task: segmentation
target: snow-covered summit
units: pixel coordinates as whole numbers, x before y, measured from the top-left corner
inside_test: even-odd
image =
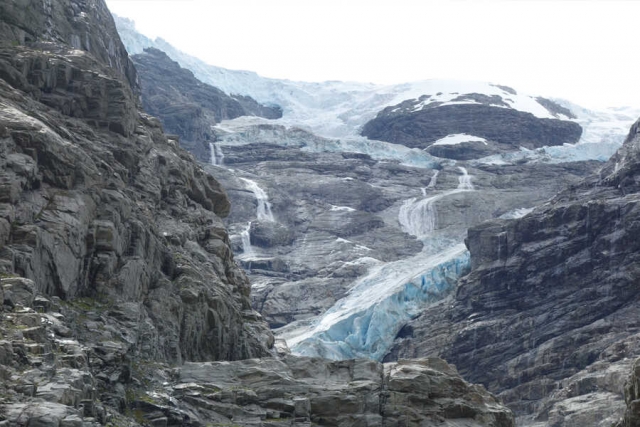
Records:
[[[362,126],[384,108],[396,105],[408,100],[416,102],[414,108],[455,103],[483,103],[479,99],[493,100],[487,104],[502,108],[510,108],[531,113],[540,118],[564,118],[547,109],[533,97],[519,93],[508,87],[489,83],[438,79],[391,85],[378,85],[370,83],[331,81],[316,83],[264,78],[253,72],[231,70],[207,64],[178,50],[162,39],[152,40],[136,32],[133,22],[119,17],[114,17],[122,39],[131,54],[141,53],[146,47],[155,47],[165,52],[173,59],[194,73],[197,78],[220,89],[228,94],[247,95],[264,104],[275,104],[280,106],[284,111],[283,123],[305,127],[317,134],[326,137],[343,137],[356,135]]]
[[[333,81],[317,83],[264,78],[254,72],[233,70],[213,66],[180,51],[161,39],[152,40],[137,32],[134,23],[127,19],[114,16],[121,37],[130,54],[141,53],[146,47],[154,47],[163,51],[182,66],[192,71],[198,79],[219,88],[228,94],[247,95],[266,105],[279,105],[283,110],[283,117],[276,121],[279,125],[304,129],[324,138],[340,139],[339,143],[344,145],[346,139],[349,147],[354,144],[363,145],[367,140],[359,136],[362,127],[386,108],[409,108],[413,110],[459,104],[480,104],[526,112],[540,118],[570,119],[582,125],[583,134],[579,144],[566,147],[556,147],[538,152],[524,151],[513,156],[548,161],[557,155],[559,161],[582,160],[593,158],[604,161],[621,145],[630,126],[640,113],[637,109],[591,111],[565,101],[544,99],[523,94],[511,88],[492,83],[448,80],[430,80],[392,85]],[[486,159],[490,163],[510,162],[503,157]],[[603,143],[589,146],[582,147],[583,143]],[[240,119],[245,127],[246,120]]]

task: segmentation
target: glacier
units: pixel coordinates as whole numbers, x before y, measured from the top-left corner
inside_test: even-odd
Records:
[[[465,94],[479,94],[499,97],[502,103],[497,108],[511,108],[545,118],[570,119],[563,115],[549,111],[532,96],[520,93],[510,88],[493,83],[437,79],[391,85],[338,81],[316,82],[302,82],[261,77],[256,72],[231,70],[211,65],[180,51],[162,39],[152,40],[137,32],[133,21],[114,16],[121,39],[130,54],[141,53],[146,47],[155,47],[165,52],[182,66],[192,71],[198,79],[219,88],[230,95],[247,95],[266,105],[279,105],[283,110],[283,118],[271,121],[244,117],[221,123],[218,129],[225,130],[253,127],[263,124],[280,125],[290,132],[305,131],[325,140],[306,145],[303,149],[310,151],[349,151],[367,154],[378,160],[390,160],[417,167],[432,168],[441,160],[408,148],[359,137],[360,128],[385,108],[409,100],[414,100],[418,109],[436,102],[450,105],[457,96]],[[584,131],[578,144],[559,147],[544,147],[537,150],[524,150],[475,160],[476,164],[515,164],[523,161],[553,163],[589,160],[606,161],[622,143],[630,127],[640,114],[640,108],[612,108],[600,110],[589,110],[561,99],[551,100],[567,108],[577,117],[573,120],[580,124]],[[281,141],[274,137],[270,142],[278,144],[291,144],[291,136]],[[227,134],[220,145],[233,144],[233,138]],[[431,95],[427,100],[423,95]]]
[[[459,167],[461,174],[456,188],[423,199],[411,198],[405,201],[399,212],[398,220],[403,230],[421,239],[424,245],[423,250],[415,256],[393,262],[381,263],[370,269],[367,275],[353,284],[347,295],[317,319],[288,325],[276,331],[276,335],[285,339],[294,354],[339,360],[353,358],[369,358],[380,361],[388,351],[396,335],[405,323],[416,316],[429,304],[439,301],[452,291],[458,278],[470,271],[470,257],[465,245],[433,234],[436,227],[436,211],[433,206],[437,201],[454,194],[473,191],[472,178],[464,167]]]
[[[284,338],[294,354],[340,360],[354,358],[367,358],[380,361],[387,352],[398,332],[406,322],[419,314],[426,305],[442,299],[452,291],[458,278],[470,271],[469,254],[464,244],[458,244],[433,256],[420,255],[399,261],[376,266],[353,286],[346,297],[340,300],[319,318],[308,324],[298,325],[294,324],[288,325],[276,331],[277,336]]]

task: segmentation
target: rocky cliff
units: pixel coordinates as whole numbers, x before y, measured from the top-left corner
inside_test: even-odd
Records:
[[[3,31],[22,36],[2,43],[3,73],[0,127],[2,138],[2,266],[6,275],[16,274],[32,279],[41,293],[65,299],[88,297],[114,302],[127,301],[137,302],[141,322],[149,321],[148,340],[138,344],[154,349],[148,356],[177,361],[184,359],[237,358],[265,354],[264,348],[242,319],[248,309],[249,284],[242,271],[235,266],[221,218],[229,213],[229,200],[219,184],[165,137],[157,120],[138,112],[131,84],[136,73],[116,35],[109,13],[102,1],[34,3],[24,18],[41,17],[47,22],[23,23],[21,15],[12,15],[11,3],[4,4]],[[240,348],[231,341],[252,342]],[[87,44],[72,42],[79,38]]]
[[[640,250],[637,239],[640,212],[638,178],[640,137],[636,123],[621,149],[605,166],[599,174],[569,188],[522,219],[486,222],[469,230],[467,242],[471,254],[472,272],[459,283],[455,296],[436,310],[431,310],[405,327],[404,338],[399,338],[390,356],[410,357],[417,354],[438,354],[456,365],[465,378],[482,383],[501,396],[520,416],[533,415],[533,420],[555,426],[610,425],[621,412],[624,379],[633,359],[640,353],[638,305],[640,296],[637,285],[639,281]]]
[[[460,378],[455,368],[436,358],[400,362],[385,365],[367,360],[354,360],[339,362],[288,356],[228,362],[188,362],[176,367],[161,363],[130,359],[126,343],[114,339],[96,343],[87,334],[74,339],[74,326],[81,322],[93,325],[92,337],[103,336],[116,329],[135,326],[135,318],[131,303],[114,307],[85,299],[68,301],[45,297],[34,291],[33,282],[23,278],[3,279],[0,295],[4,294],[5,308],[0,326],[0,363],[0,422],[7,426],[38,425],[47,427],[80,425],[87,426],[109,425],[114,426],[160,425],[165,426],[256,426],[260,427],[325,425],[346,427],[355,425],[382,426],[429,425],[482,427],[513,427],[513,415],[481,386],[470,385]]]
[[[422,98],[404,101],[403,103],[385,108],[375,118],[364,125],[361,134],[371,139],[381,140],[405,145],[409,147],[424,149],[435,156],[459,160],[475,159],[494,154],[518,150],[522,147],[531,149],[547,146],[578,143],[582,132],[581,127],[575,122],[553,118],[541,118],[529,113],[512,108],[499,96],[490,97],[479,94],[469,94],[460,96],[447,103],[433,102],[423,105],[430,100]],[[456,144],[437,144],[436,142],[448,136],[458,134],[470,135],[484,139],[481,143],[473,142],[471,138]],[[554,112],[563,108],[546,99],[545,106],[555,105]]]
[[[149,47],[144,53],[132,56],[132,58],[139,73],[143,108],[150,114],[160,118],[166,132],[179,135],[181,145],[192,153],[201,161],[209,162],[211,155],[209,143],[216,141],[211,126],[223,120],[232,119],[241,116],[256,116],[272,119],[280,118],[282,114],[280,107],[267,107],[246,96],[229,96],[217,88],[203,83],[196,79],[191,71],[182,68],[162,51]]]

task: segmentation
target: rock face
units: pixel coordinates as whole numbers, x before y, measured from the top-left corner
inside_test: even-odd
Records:
[[[229,96],[216,88],[198,81],[190,71],[180,67],[177,62],[172,61],[165,53],[157,49],[149,48],[144,53],[132,56],[140,77],[143,107],[150,114],[160,118],[166,132],[180,136],[180,143],[202,161],[209,162],[211,158],[210,145],[216,139],[210,126],[224,120],[246,115],[275,119],[283,116],[279,107],[267,107],[259,104],[249,96]]]
[[[215,363],[188,363],[174,370],[162,365],[125,364],[127,347],[112,341],[86,347],[69,337],[74,313],[83,302],[64,303],[54,298],[50,300],[35,294],[32,281],[17,279],[2,279],[5,291],[15,293],[13,299],[16,309],[5,315],[0,326],[4,339],[0,341],[0,372],[5,380],[0,387],[3,397],[0,407],[0,418],[11,426],[27,422],[55,425],[84,421],[88,426],[115,423],[127,425],[132,423],[113,409],[126,406],[133,408],[136,422],[199,425],[206,422],[224,424],[269,426],[275,423],[289,425],[352,425],[357,422],[365,422],[369,425],[405,425],[429,420],[447,425],[492,426],[513,426],[513,415],[482,388],[465,383],[450,366],[437,358],[385,365],[368,361],[331,362],[295,357]],[[104,316],[99,306],[87,313],[93,320]],[[146,389],[134,385],[139,378],[150,382]],[[110,327],[123,326],[116,317],[112,315]],[[28,303],[37,304],[38,312],[29,307]],[[126,388],[126,393],[117,394],[118,387]],[[432,410],[424,411],[422,405],[432,406]],[[96,393],[100,393],[101,402],[95,401]]]
[[[197,410],[213,409],[221,413],[233,414],[233,422],[242,425],[303,425],[309,422],[314,425],[349,426],[357,425],[380,426],[425,425],[436,424],[446,426],[462,425],[513,426],[513,416],[480,387],[469,385],[460,378],[454,368],[439,359],[424,359],[387,364],[361,360],[331,362],[320,359],[286,357],[280,360],[271,359],[253,360],[232,363],[186,364],[177,371],[178,382],[172,387],[184,395],[184,400]]]
[[[67,301],[83,296],[111,304],[134,303],[130,320],[142,326],[131,331],[130,338],[149,359],[171,360],[236,359],[267,354],[268,331],[256,332],[263,324],[244,319],[250,311],[248,279],[234,262],[222,219],[229,211],[229,200],[219,184],[164,135],[157,120],[139,113],[130,84],[136,75],[118,38],[110,15],[102,1],[33,3],[26,14],[17,4],[3,2],[2,21],[3,35],[15,35],[0,46],[4,79],[0,81],[0,211],[1,268],[4,274],[16,274],[33,280],[38,291]]]
[[[253,304],[273,327],[293,328],[314,325],[322,312],[337,306],[372,269],[433,249],[436,239],[460,242],[466,234],[474,268],[453,294],[431,306],[399,331],[395,345],[386,357],[390,361],[405,357],[441,356],[457,364],[464,376],[480,381],[507,401],[520,417],[520,425],[607,426],[614,424],[623,411],[622,385],[638,352],[635,282],[636,244],[630,240],[635,231],[636,146],[627,144],[599,177],[579,183],[588,173],[601,167],[592,163],[550,164],[509,161],[509,156],[479,161],[470,159],[527,148],[578,142],[580,126],[562,119],[571,117],[571,112],[547,99],[536,100],[556,119],[538,117],[510,107],[509,99],[516,91],[505,87],[499,97],[474,93],[429,104],[426,98],[407,101],[387,109],[364,129],[368,136],[423,149],[444,159],[434,159],[418,149],[412,152],[425,161],[417,168],[401,157],[380,158],[380,150],[400,152],[407,148],[363,140],[332,140],[311,134],[307,129],[322,129],[323,119],[302,130],[284,119],[278,124],[243,125],[237,121],[219,126],[216,145],[223,155],[208,170],[220,177],[234,204],[226,221],[232,232],[232,242],[254,283]],[[435,240],[413,238],[400,219],[410,205],[420,205],[432,221],[429,230]],[[356,317],[360,327],[336,331],[349,336],[341,342],[360,340],[372,325],[365,316]],[[558,192],[568,184],[571,188],[521,220],[502,220],[497,217],[517,217]],[[485,141],[433,145],[441,138],[462,133]],[[370,109],[342,111],[338,120],[364,120]],[[377,93],[362,104],[397,98],[391,93]],[[348,94],[339,94],[341,105],[352,101]],[[358,153],[343,151],[362,142]],[[460,187],[468,177],[472,188]],[[329,105],[328,98],[321,98],[323,108]],[[455,165],[446,158],[460,160]]]
[[[440,105],[436,103],[429,104],[424,108],[416,110],[422,99],[418,99],[386,108],[364,126],[361,134],[369,138],[400,144],[413,148],[421,148],[436,156],[460,160],[467,160],[519,149],[519,147],[530,149],[546,146],[561,145],[567,143],[573,144],[578,142],[582,133],[581,127],[576,123],[564,120],[539,118],[532,114],[501,106],[493,106],[496,100],[479,99],[487,104],[468,104]],[[466,134],[487,139],[486,144],[476,142],[451,145],[433,145],[433,143],[452,134]],[[459,102],[469,101],[465,98]]]
[[[135,127],[136,108],[132,98],[131,87],[135,91],[137,87],[136,71],[118,37],[109,11],[104,3],[92,1],[82,4],[68,0],[49,2],[11,0],[0,5],[2,48],[0,52],[0,77],[13,87],[21,90],[45,104],[68,116],[83,118],[95,126],[112,130],[126,136],[130,135]]]
[[[431,310],[407,326],[411,339],[400,338],[388,359],[428,354],[439,355],[457,366],[465,378],[486,385],[488,389],[499,394],[519,416],[533,415],[535,420],[556,426],[583,425],[610,425],[624,405],[621,400],[623,379],[633,358],[639,353],[638,283],[640,279],[640,247],[636,238],[640,216],[639,157],[640,137],[636,123],[623,146],[598,175],[570,188],[522,219],[486,222],[469,230],[467,243],[471,254],[473,271],[460,282],[455,296],[436,310]],[[579,424],[590,416],[598,423]],[[581,412],[580,416],[570,417],[572,412]]]
[[[629,376],[625,385],[625,393],[626,409],[624,417],[615,427],[635,427],[640,426],[640,390],[639,386],[640,382],[640,360],[636,360],[633,364]]]
[[[65,301],[37,293],[35,284],[26,278],[1,278],[4,306],[0,305],[0,395],[0,422],[8,426],[28,425],[173,425],[304,426],[315,425],[348,426],[356,425],[383,426],[421,425],[514,427],[513,414],[482,387],[465,383],[452,366],[437,358],[382,364],[366,360],[354,360],[339,362],[288,356],[228,362],[188,362],[176,368],[163,363],[131,358],[130,343],[113,338],[113,331],[124,335],[135,325],[136,308],[134,302],[113,306],[86,299]],[[90,334],[79,331],[80,323],[86,323]]]
[[[400,209],[407,200],[431,197],[458,186],[461,172],[457,166],[445,165],[439,170],[433,186],[429,186],[435,171],[388,162],[377,161],[366,155],[354,153],[312,153],[295,146],[283,147],[271,143],[272,133],[285,140],[290,133],[301,146],[314,144],[314,136],[295,129],[278,130],[279,126],[262,125],[259,130],[252,128],[249,139],[257,143],[236,146],[224,145],[224,137],[220,137],[225,164],[234,171],[216,166],[208,167],[224,185],[233,203],[227,222],[231,230],[234,249],[255,284],[252,295],[253,305],[274,328],[320,314],[345,295],[346,291],[376,263],[396,261],[419,253],[424,245],[404,230],[398,221]],[[476,191],[451,195],[435,203],[436,236],[463,241],[467,227],[519,208],[530,207],[547,199],[569,182],[576,182],[598,166],[594,163],[553,165],[486,166],[468,167]],[[275,222],[257,220],[257,197],[238,176],[245,176],[257,182],[268,195]],[[247,229],[254,254],[248,257],[240,236]],[[241,130],[230,135],[237,136]]]

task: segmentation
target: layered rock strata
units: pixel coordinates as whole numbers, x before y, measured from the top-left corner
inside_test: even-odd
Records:
[[[522,219],[486,222],[469,230],[467,243],[471,254],[473,271],[460,282],[455,296],[438,308],[427,312],[409,324],[388,358],[430,354],[439,355],[457,366],[465,378],[482,383],[501,396],[519,415],[559,426],[579,425],[591,416],[595,425],[610,425],[625,405],[621,400],[624,378],[632,360],[640,353],[639,341],[638,290],[640,255],[637,237],[640,214],[639,177],[638,172],[640,139],[636,123],[620,151],[605,165],[600,174],[566,190]]]
[[[126,331],[136,321],[131,319],[132,303],[114,307],[84,299],[67,302],[37,293],[33,281],[21,278],[6,278],[1,281],[5,304],[0,314],[0,377],[4,378],[0,385],[0,422],[9,426],[25,425],[58,426],[138,425],[247,426],[265,427],[326,425],[331,426],[395,426],[418,425],[513,427],[513,414],[480,386],[470,385],[460,378],[455,368],[436,358],[385,364],[362,360],[332,362],[324,360],[287,356],[229,362],[188,362],[178,367],[142,360],[130,361],[128,343],[117,340],[94,341],[75,336],[80,316],[85,316],[95,335]]]
[[[1,268],[5,274],[16,274],[34,280],[40,292],[66,300],[85,297],[113,304],[132,301],[137,307],[132,315],[140,325],[130,336],[147,358],[167,360],[235,359],[267,354],[268,331],[256,332],[263,324],[251,321],[248,280],[235,263],[222,219],[230,210],[229,200],[219,184],[164,135],[158,120],[138,112],[131,84],[136,73],[116,35],[111,16],[102,1],[34,3],[25,23],[12,2],[3,4],[3,32],[17,37],[5,39],[0,51],[4,79],[0,80],[0,207]],[[76,37],[89,42],[75,46]],[[96,39],[107,43],[106,47],[90,41]],[[111,38],[100,32],[111,28]]]
[[[137,110],[135,72],[113,29],[113,25],[103,0],[63,0],[56,2],[4,2],[0,7],[0,162],[0,422],[6,426],[206,425],[351,425],[354,420],[372,425],[401,425],[432,422],[476,426],[513,426],[511,413],[480,387],[466,384],[451,367],[439,360],[397,363],[385,368],[368,360],[337,363],[291,357],[223,363],[200,361],[233,360],[272,355],[273,336],[249,302],[250,283],[235,261],[222,219],[229,214],[230,203],[220,184],[164,134],[159,121]]]

